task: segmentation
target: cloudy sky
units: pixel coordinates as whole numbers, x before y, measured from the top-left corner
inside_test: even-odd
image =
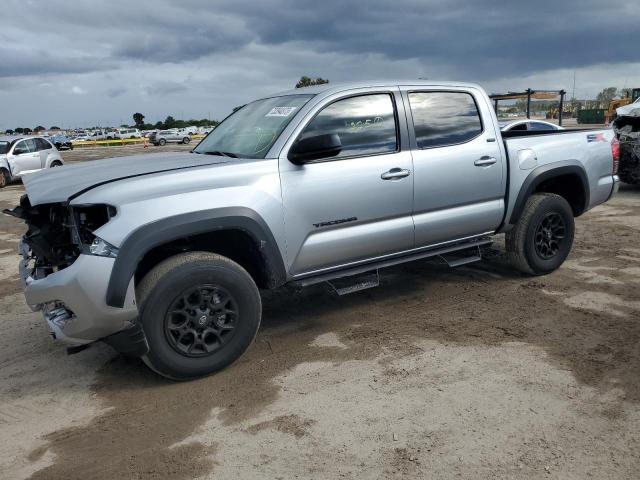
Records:
[[[391,78],[423,78],[479,82],[490,92],[535,88],[565,88],[571,96],[575,71],[577,98],[592,97],[605,86],[640,87],[640,0],[538,0],[534,1],[426,0],[294,0],[156,0],[147,2],[115,0],[2,0],[0,27],[0,129],[56,125],[66,127],[131,123],[133,112],[141,111],[151,123],[170,115],[179,118],[223,118],[235,106],[266,94],[293,87],[300,75],[321,76],[335,82],[358,79]]]

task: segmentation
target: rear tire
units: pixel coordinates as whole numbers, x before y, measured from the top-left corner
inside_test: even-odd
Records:
[[[573,212],[567,201],[559,195],[548,193],[539,193],[531,196],[527,201],[519,219],[511,231],[506,234],[506,245],[507,257],[515,268],[524,273],[532,275],[543,275],[551,272],[560,267],[570,253],[574,237],[575,227]]]
[[[166,144],[166,140],[164,139],[160,139],[157,143],[157,145],[162,146],[164,146]]]
[[[229,365],[241,356],[255,337],[261,321],[261,300],[257,286],[249,274],[238,264],[225,257],[207,252],[190,252],[174,256],[160,263],[145,276],[137,288],[137,294],[141,323],[149,345],[149,352],[141,358],[153,370],[165,377],[176,380],[186,380],[211,374]]]
[[[190,138],[188,137],[184,137],[182,141],[183,145],[184,143],[185,145],[190,143]]]
[[[58,167],[64,165],[59,161],[53,161],[50,166],[50,168]]]

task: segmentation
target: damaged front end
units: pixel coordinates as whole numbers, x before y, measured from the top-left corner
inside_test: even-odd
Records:
[[[27,195],[22,195],[19,205],[12,210],[3,210],[7,214],[24,220],[28,228],[20,243],[19,252],[22,257],[20,268],[21,277],[26,286],[32,281],[45,278],[51,274],[62,270],[72,265],[81,253],[103,256],[114,256],[118,253],[115,248],[95,236],[93,232],[106,223],[115,215],[116,211],[114,207],[106,205],[97,205],[74,207],[61,203],[32,206]]]
[[[635,108],[628,108],[636,105],[637,101],[624,110],[624,115],[619,114],[613,123],[613,128],[620,145],[619,177],[623,182],[636,185],[640,183],[640,105]],[[622,111],[622,108],[617,110]]]

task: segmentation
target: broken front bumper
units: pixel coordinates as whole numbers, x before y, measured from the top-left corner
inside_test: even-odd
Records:
[[[56,338],[71,345],[80,345],[90,343],[131,327],[135,322],[138,312],[136,306],[133,279],[130,283],[123,308],[117,308],[106,305],[106,291],[115,259],[81,254],[72,265],[49,275],[43,278],[39,278],[38,272],[29,267],[29,253],[27,245],[21,242],[20,251],[23,257],[20,263],[20,274],[24,284],[27,304],[35,311],[40,310]]]

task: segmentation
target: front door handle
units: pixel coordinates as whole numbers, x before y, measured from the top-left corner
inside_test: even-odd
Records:
[[[403,178],[409,176],[411,172],[407,169],[396,168],[392,168],[392,169],[388,171],[381,174],[381,179],[386,180],[395,180]]]
[[[481,166],[479,167],[489,166],[495,164],[497,161],[496,157],[484,156],[474,162],[475,167],[476,166]]]

